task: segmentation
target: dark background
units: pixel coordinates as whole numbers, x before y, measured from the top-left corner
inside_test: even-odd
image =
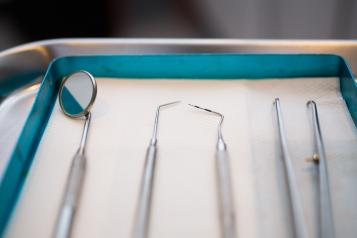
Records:
[[[353,0],[216,0],[107,0],[100,1],[80,0],[34,0],[0,0],[0,50],[8,48],[22,43],[45,39],[77,37],[125,37],[218,38],[233,38],[306,39],[352,39],[357,37],[357,3]]]

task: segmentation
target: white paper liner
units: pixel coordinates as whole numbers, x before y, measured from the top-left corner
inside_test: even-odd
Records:
[[[315,165],[305,161],[313,152],[313,142],[310,112],[305,103],[311,99],[316,100],[325,144],[332,197],[336,237],[354,237],[357,232],[357,160],[357,132],[339,90],[338,78],[310,78],[278,80],[134,80],[100,79],[98,81],[98,96],[92,111],[92,122],[87,150],[88,164],[84,186],[72,236],[77,238],[104,237],[130,237],[146,149],[150,140],[157,105],[176,100],[183,100],[182,104],[161,110],[158,135],[158,153],[150,229],[150,238],[220,237],[215,179],[214,155],[217,133],[218,118],[214,116],[187,106],[187,102],[219,111],[224,114],[223,134],[229,149],[239,237],[292,237],[292,225],[283,164],[280,154],[273,101],[275,97],[280,97],[289,148],[296,171],[310,237],[316,237],[318,224],[317,209],[317,171]],[[84,122],[68,118],[62,114],[57,103],[52,114],[23,189],[22,193],[7,231],[7,237],[50,237],[56,217],[71,160],[78,146]]]

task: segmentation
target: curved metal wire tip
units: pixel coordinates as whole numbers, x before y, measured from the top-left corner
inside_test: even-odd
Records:
[[[158,123],[159,117],[159,113],[161,108],[167,106],[179,103],[182,101],[174,101],[172,102],[171,102],[159,105],[157,108],[156,113],[154,125],[154,129],[153,134],[151,140],[151,144],[156,144],[157,138]]]
[[[223,118],[224,118],[223,114],[220,113],[206,108],[201,107],[196,105],[190,104],[187,105],[200,109],[201,110],[202,110],[215,114]]]
[[[310,105],[312,104],[316,106],[316,102],[312,100],[310,100],[306,103],[308,107]]]
[[[170,105],[176,104],[182,102],[180,101],[175,101],[171,102],[164,104],[159,105],[158,108],[159,110],[162,106],[163,107]]]
[[[210,109],[201,107],[196,105],[190,104],[188,104],[189,106],[194,107],[200,110],[203,110],[207,112],[212,113],[219,116],[220,118],[220,120],[218,130],[218,137],[221,139],[223,139],[221,127],[222,127],[222,124],[224,119],[224,115],[216,111],[214,111]]]

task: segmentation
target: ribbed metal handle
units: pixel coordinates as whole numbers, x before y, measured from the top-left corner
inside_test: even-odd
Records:
[[[86,159],[84,155],[77,153],[73,159],[69,174],[67,180],[67,182],[60,209],[57,219],[53,236],[55,238],[65,238],[70,237],[70,234],[75,213],[80,195],[86,167]]]
[[[141,183],[140,192],[138,200],[136,219],[134,230],[134,238],[144,238],[148,237],[148,233],[150,214],[152,195],[154,179],[154,175],[156,160],[156,150],[157,152],[156,146],[151,144],[148,148],[146,154],[146,158],[143,175]]]
[[[235,215],[233,201],[233,194],[231,186],[231,182],[229,164],[229,157],[224,145],[223,149],[218,149],[216,153],[216,161],[218,193],[219,195],[220,217],[222,238],[236,238]]]

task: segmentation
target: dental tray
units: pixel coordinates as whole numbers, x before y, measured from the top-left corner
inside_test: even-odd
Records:
[[[230,156],[238,237],[289,237],[293,235],[293,229],[283,164],[280,153],[273,107],[273,98],[280,97],[290,152],[301,192],[307,226],[310,237],[318,237],[318,202],[316,166],[306,160],[313,155],[313,139],[310,115],[306,103],[310,99],[317,101],[323,138],[325,143],[335,226],[336,237],[353,237],[357,232],[357,207],[356,203],[357,163],[354,159],[357,154],[357,87],[350,70],[344,59],[335,55],[305,54],[173,54],[169,55],[114,55],[72,56],[55,59],[49,66],[34,104],[15,147],[1,181],[0,192],[0,234],[10,237],[49,237],[52,231],[71,160],[79,143],[84,121],[71,119],[63,115],[59,109],[57,97],[60,84],[63,78],[78,70],[86,70],[96,78],[98,83],[98,95],[92,111],[92,121],[87,152],[88,167],[79,209],[74,226],[73,237],[130,237],[146,148],[150,139],[157,105],[174,100],[182,100],[180,105],[161,111],[158,135],[158,164],[155,180],[150,231],[150,237],[219,237],[219,221],[214,174],[214,153],[218,119],[211,115],[200,112],[186,106],[189,102],[224,113],[223,132]]]

